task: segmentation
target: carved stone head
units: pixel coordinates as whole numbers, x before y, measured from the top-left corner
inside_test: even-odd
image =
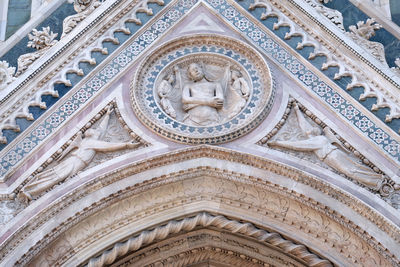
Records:
[[[201,67],[201,66],[196,63],[191,63],[188,68],[187,75],[188,73],[188,78],[194,82],[199,81],[204,77],[204,73]]]

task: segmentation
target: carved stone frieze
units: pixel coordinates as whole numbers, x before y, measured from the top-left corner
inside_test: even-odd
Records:
[[[278,22],[274,23],[273,29],[277,30],[281,27],[289,27],[289,32],[285,34],[285,39],[289,39],[295,36],[299,36],[302,38],[295,49],[302,49],[306,46],[310,46],[314,47],[314,51],[309,54],[309,59],[313,59],[319,56],[326,57],[326,61],[322,64],[321,70],[326,70],[330,67],[336,67],[340,70],[335,74],[334,79],[338,80],[344,77],[351,77],[351,82],[347,84],[346,89],[349,90],[360,86],[364,88],[364,92],[360,96],[360,100],[364,100],[367,98],[376,98],[377,102],[372,107],[371,111],[376,111],[382,108],[388,108],[390,113],[386,115],[385,122],[390,122],[394,119],[400,118],[400,106],[393,91],[389,91],[381,86],[371,77],[370,73],[365,73],[364,69],[360,69],[354,59],[336,50],[336,46],[333,46],[320,37],[320,33],[314,32],[308,25],[303,23],[289,10],[285,6],[274,1],[264,0],[255,0],[253,4],[249,7],[250,11],[256,8],[265,8],[265,11],[261,14],[260,19],[263,20],[269,17],[277,17]],[[324,29],[328,28],[321,24],[318,25]],[[287,0],[292,3],[295,0]]]
[[[157,166],[205,156],[232,161],[238,160],[242,163],[259,168],[279,173],[297,181],[317,189],[356,211],[373,222],[396,240],[400,240],[400,235],[394,226],[387,223],[385,219],[356,199],[348,196],[310,176],[306,178],[302,172],[285,167],[281,168],[274,162],[249,155],[238,154],[218,148],[212,148],[207,146],[196,148],[192,148],[167,155],[160,156],[142,163],[135,163],[131,169],[125,169],[114,172],[112,174],[100,177],[88,183],[78,191],[62,198],[49,208],[33,223],[21,228],[10,242],[5,242],[0,251],[0,259],[9,253],[26,237],[23,233],[27,231],[31,233],[46,221],[65,209],[69,205],[88,194],[97,190],[100,179],[103,187],[143,170],[148,170]],[[150,184],[154,186],[181,179],[194,176],[205,177],[210,172],[217,176],[224,173],[212,168],[203,167],[197,170],[190,170],[186,174],[178,173],[178,177],[170,174],[133,187],[129,187],[110,198],[104,203],[98,205],[92,205],[90,209],[75,214],[82,219],[86,217],[86,213],[92,214],[93,211],[101,209],[109,201],[113,202],[128,196],[136,195],[136,199],[148,204],[152,203],[157,206],[155,212],[161,212],[160,207],[167,209],[183,203],[178,200],[169,204],[161,197],[164,189],[153,194],[137,195],[142,191],[148,189]],[[49,234],[49,238],[37,244],[30,252],[31,256],[40,251],[52,240],[64,231],[71,227],[71,223],[77,221],[77,218],[57,228]],[[257,193],[244,191],[245,187],[240,187],[243,197],[238,197],[237,191],[232,191],[236,199],[249,199],[249,204],[240,204],[236,207],[252,207],[255,202],[254,196],[258,195],[262,199],[269,195],[261,192]],[[204,185],[190,183],[188,187],[197,197],[209,184],[206,180]],[[283,198],[281,204],[287,203],[287,199],[294,197],[303,203],[313,206],[308,197],[304,199],[289,192]],[[114,209],[116,213],[104,215],[94,218],[95,225],[99,225],[100,221],[107,218],[117,218],[123,214]],[[219,186],[213,186],[213,195],[219,195],[228,189],[227,184],[222,181]],[[378,247],[372,237],[363,232],[362,234],[374,247]],[[327,211],[328,207],[324,206],[318,206],[320,211],[329,216],[336,214]],[[354,225],[347,220],[337,219],[337,221],[353,229]],[[266,207],[275,208],[275,204],[261,202],[262,210]],[[229,171],[224,177],[236,180],[239,178]],[[262,185],[262,181],[258,179],[249,177],[251,183]],[[145,215],[149,212],[139,213],[135,212],[135,219]],[[128,202],[124,202],[124,209],[129,209],[133,206]],[[121,217],[121,224],[115,224],[121,226],[130,222]],[[98,235],[91,241],[82,237],[85,242],[92,242],[98,239]],[[273,187],[273,192],[280,192],[282,188]],[[150,200],[151,198],[160,196],[159,200]],[[188,195],[182,195],[184,199],[190,199]],[[259,211],[254,206],[254,215]],[[283,215],[287,213],[282,210],[278,212]],[[78,225],[76,229],[87,229]],[[234,202],[228,201],[227,204],[231,206]],[[114,230],[109,225],[105,229]],[[168,192],[177,192],[171,188]],[[355,233],[362,233],[355,229]],[[82,244],[83,248],[88,244]],[[98,233],[102,231],[94,230]]]
[[[145,59],[131,86],[132,101],[134,109],[140,119],[152,130],[161,135],[179,142],[196,144],[201,143],[209,143],[214,144],[229,141],[246,133],[262,121],[271,107],[274,96],[274,91],[272,77],[267,64],[257,52],[250,47],[236,40],[225,37],[213,35],[198,35],[181,38],[168,43],[157,49]]]
[[[2,130],[7,129],[13,130],[17,132],[20,130],[16,120],[18,118],[25,118],[28,120],[34,120],[33,116],[29,109],[31,107],[39,107],[46,110],[46,104],[42,100],[43,95],[50,95],[54,97],[58,97],[58,92],[54,88],[56,84],[61,83],[71,87],[71,81],[67,78],[67,74],[71,73],[75,73],[80,76],[86,74],[80,67],[79,63],[88,63],[92,65],[98,64],[92,54],[94,52],[99,52],[104,55],[108,55],[108,51],[103,42],[110,41],[114,44],[120,44],[119,39],[113,35],[117,32],[122,32],[126,34],[130,34],[129,30],[124,24],[131,22],[139,25],[143,22],[136,16],[140,13],[144,13],[149,16],[153,14],[152,9],[147,5],[150,3],[164,4],[163,0],[144,0],[139,2],[131,2],[124,7],[121,12],[116,14],[111,18],[112,23],[104,23],[100,29],[87,38],[78,48],[62,58],[55,67],[46,70],[46,75],[42,76],[40,80],[34,82],[36,86],[26,86],[32,78],[40,72],[36,72],[22,81],[14,90],[18,90],[24,87],[26,92],[17,99],[12,97],[4,99],[12,102],[7,105],[7,110],[4,111],[5,116],[0,118],[0,142],[7,143],[7,141],[3,134]],[[21,69],[25,71],[27,66],[33,63],[33,61],[40,57],[44,49],[32,53],[21,56]],[[56,57],[62,54],[56,51],[56,55],[42,65],[47,66],[50,62],[53,64]],[[62,48],[62,50],[72,45],[78,38],[75,38]],[[89,24],[86,28],[91,28],[95,24]],[[105,10],[106,14],[112,10]]]

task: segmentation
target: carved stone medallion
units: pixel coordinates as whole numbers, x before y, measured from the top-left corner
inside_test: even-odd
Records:
[[[178,142],[197,144],[205,143],[212,144],[227,142],[247,133],[254,128],[265,118],[272,104],[274,95],[272,75],[266,62],[259,53],[249,46],[237,40],[215,35],[195,35],[174,40],[157,48],[144,60],[131,84],[131,96],[134,110],[140,120],[147,126],[158,134]]]

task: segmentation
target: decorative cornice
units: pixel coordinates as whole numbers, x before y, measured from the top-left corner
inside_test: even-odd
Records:
[[[358,133],[363,135],[380,148],[382,153],[391,158],[398,161],[400,157],[399,149],[399,144],[395,137],[392,136],[395,134],[385,130],[391,130],[385,127],[384,123],[375,118],[368,119],[371,126],[367,126],[369,131],[376,130],[383,130],[383,134],[385,138],[384,142],[380,140],[377,141],[369,135],[369,132],[360,128],[355,122],[347,117],[343,117],[343,119],[357,129]],[[256,26],[256,24],[252,24],[251,27],[255,27],[260,34],[266,35],[266,39],[268,43],[274,46],[278,45],[279,48],[282,53],[278,53],[285,57],[289,56],[292,61],[290,63],[291,65],[300,67],[302,70],[306,71],[306,75],[301,75],[298,73],[294,74],[299,81],[303,83],[309,89],[315,91],[317,87],[312,87],[303,79],[315,79],[319,83],[318,86],[326,86],[329,91],[337,93],[336,90],[342,91],[340,88],[332,88],[310,70],[309,70],[307,65],[304,65],[287,52],[284,48],[280,47],[280,40],[276,42],[271,38],[269,38],[269,32]],[[17,138],[14,143],[2,151],[3,157],[3,169],[0,168],[0,172],[4,175],[12,168],[13,169],[17,168],[20,163],[20,159],[25,157],[34,150],[41,141],[33,142],[30,149],[25,149],[16,159],[14,158],[15,152],[21,144],[23,139],[31,139],[33,131],[27,134],[22,134]],[[91,93],[100,89],[98,88],[103,88],[103,80],[101,80],[104,75],[97,73],[89,80],[85,79],[86,84],[82,87],[86,90],[91,90]],[[129,53],[124,50],[123,54],[120,55],[113,58],[113,62],[107,66],[113,71],[119,73],[120,69],[119,65],[117,70],[113,67],[121,60],[125,67],[131,58],[127,60],[124,53]],[[339,94],[339,98],[344,101],[346,107],[359,108],[358,104],[348,100],[344,97]],[[263,52],[270,56],[269,51],[265,49],[262,44],[248,36],[249,40],[255,42]],[[58,110],[44,119],[40,118],[41,125],[46,119],[52,120],[54,117],[59,116]],[[322,100],[325,101],[328,106],[332,106],[328,101],[327,96],[323,96],[318,93],[317,97],[321,97]],[[50,128],[49,135],[58,127],[63,123],[57,123],[54,127]],[[367,117],[362,109],[356,111],[363,117]],[[249,22],[253,23],[253,18],[246,18],[239,13],[245,20],[250,19]],[[156,24],[152,24],[146,29],[151,29]],[[169,8],[176,10],[177,5],[176,5]],[[294,73],[295,69],[286,69]],[[165,14],[164,13],[160,19],[165,19]],[[65,105],[67,101],[61,105],[57,104],[58,107]],[[63,115],[62,121],[66,120],[66,116]],[[125,46],[133,49],[130,44]],[[97,87],[93,90],[93,84]],[[228,16],[223,19],[229,20]],[[237,8],[233,6],[230,6],[230,8]],[[237,25],[232,24],[233,28]],[[276,61],[278,65],[281,62]],[[287,68],[290,66],[281,66]],[[219,12],[223,12],[223,10],[219,10]],[[322,39],[318,41],[324,42]],[[187,12],[187,9],[182,12]],[[76,91],[74,89],[71,93]],[[133,44],[137,44],[134,41]],[[140,53],[140,51],[134,53]],[[34,125],[40,125],[38,123]]]
[[[61,37],[62,38],[67,34],[71,32],[75,27],[89,15],[98,7],[101,5],[102,1],[98,0],[74,0],[74,9],[77,13],[77,14],[69,16],[63,20],[63,31]]]
[[[278,22],[274,23],[273,30],[277,30],[284,26],[289,27],[289,32],[285,34],[285,39],[289,39],[295,36],[301,37],[301,42],[299,42],[296,48],[298,50],[302,49],[306,46],[310,46],[314,47],[314,51],[309,55],[308,59],[310,60],[320,56],[326,57],[326,61],[322,65],[321,69],[326,70],[330,67],[339,67],[339,72],[335,74],[334,80],[338,80],[344,77],[351,77],[351,82],[346,86],[347,91],[360,86],[365,89],[359,100],[370,98],[377,98],[377,103],[373,105],[371,110],[375,111],[382,108],[389,108],[389,113],[385,119],[386,123],[400,118],[400,102],[394,91],[380,86],[380,81],[373,76],[364,74],[365,70],[361,68],[359,64],[355,64],[353,58],[344,54],[342,50],[338,51],[337,47],[327,43],[321,36],[317,35],[309,25],[300,21],[296,15],[286,6],[275,1],[265,0],[254,0],[254,3],[248,8],[251,10],[258,8],[265,8],[259,19],[264,20],[269,17],[278,17]],[[319,26],[329,35],[330,39],[334,38],[340,44],[344,45],[358,59],[360,59],[375,70],[394,85],[396,89],[400,89],[400,85],[391,79],[394,74],[384,74],[381,69],[375,66],[350,46],[358,45],[356,43],[348,44],[342,40],[352,40],[345,36],[344,32],[339,36],[320,22],[299,5],[296,0],[286,0],[294,5]]]
[[[125,7],[112,17],[108,18],[109,23],[102,24],[101,28],[92,33],[92,37],[88,38],[73,51],[66,54],[67,48],[73,46],[86,32],[95,27],[98,22],[107,14],[112,12],[122,0],[116,0],[114,3],[104,8],[103,12],[94,19],[84,28],[73,36],[64,36],[63,41],[55,44],[52,55],[48,55],[38,66],[32,66],[29,70],[30,75],[20,75],[25,77],[19,80],[19,84],[15,86],[12,90],[8,89],[9,93],[0,100],[1,110],[3,110],[5,115],[0,118],[0,137],[3,143],[5,139],[2,133],[1,129],[10,129],[18,132],[19,128],[16,122],[16,118],[25,118],[28,120],[33,120],[33,116],[29,110],[29,107],[38,106],[42,109],[46,109],[46,104],[42,100],[42,96],[47,95],[58,97],[58,93],[53,86],[60,83],[71,87],[71,81],[67,78],[67,74],[71,73],[75,73],[80,76],[85,75],[84,71],[78,65],[85,62],[96,66],[96,61],[92,56],[92,52],[100,52],[103,54],[108,54],[107,48],[103,47],[103,42],[110,41],[116,44],[120,44],[118,38],[114,37],[114,33],[119,32],[130,34],[129,30],[125,27],[125,22],[133,22],[140,25],[141,21],[137,18],[137,13],[146,13],[149,17],[153,14],[152,9],[148,7],[148,3],[156,3],[160,5],[165,3],[161,0],[143,0],[139,2],[131,2],[123,6]],[[29,62],[29,65],[38,58],[36,55],[40,52],[40,57],[44,52],[40,50],[36,53],[24,55],[24,62]],[[27,86],[29,81],[41,73],[35,87],[31,84]],[[61,58],[60,62],[54,67],[46,69],[49,64],[53,62],[57,58]],[[19,97],[10,97],[18,93]],[[20,92],[23,87],[26,93]],[[47,75],[41,72],[46,71]]]

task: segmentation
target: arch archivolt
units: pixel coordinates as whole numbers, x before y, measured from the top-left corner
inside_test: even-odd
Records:
[[[190,232],[184,233],[168,238],[129,254],[114,263],[113,266],[185,266],[190,264],[211,263],[216,264],[210,266],[307,266],[304,260],[294,255],[286,255],[278,248],[264,244],[242,236],[225,231],[218,231],[218,229],[196,229]],[[329,262],[314,257],[313,261],[307,260],[311,265],[330,266]],[[302,252],[297,245],[294,250]],[[280,243],[286,245],[285,240]],[[310,253],[303,253],[310,255]]]
[[[127,166],[98,177],[66,194],[27,221],[26,225],[14,234],[1,250],[1,255],[9,264],[34,264],[40,266],[73,266],[86,263],[111,249],[117,244],[176,221],[188,220],[202,214],[215,218],[220,216],[233,222],[253,227],[258,231],[277,234],[285,244],[290,243],[298,249],[286,250],[279,245],[258,240],[256,236],[211,224],[198,224],[194,228],[156,239],[146,244],[146,248],[176,235],[188,234],[199,229],[222,232],[229,232],[240,238],[247,238],[261,246],[266,246],[299,263],[311,265],[295,253],[300,251],[341,266],[388,266],[399,263],[394,254],[397,248],[394,241],[398,233],[396,228],[366,205],[334,187],[290,166],[226,149],[207,146],[199,146],[167,154]],[[367,232],[359,226],[370,226],[373,220],[380,220],[380,224]],[[120,256],[138,255],[143,252],[140,248]],[[357,204],[358,210],[351,206]],[[355,224],[350,218],[358,220]],[[172,252],[169,257],[175,257]]]

